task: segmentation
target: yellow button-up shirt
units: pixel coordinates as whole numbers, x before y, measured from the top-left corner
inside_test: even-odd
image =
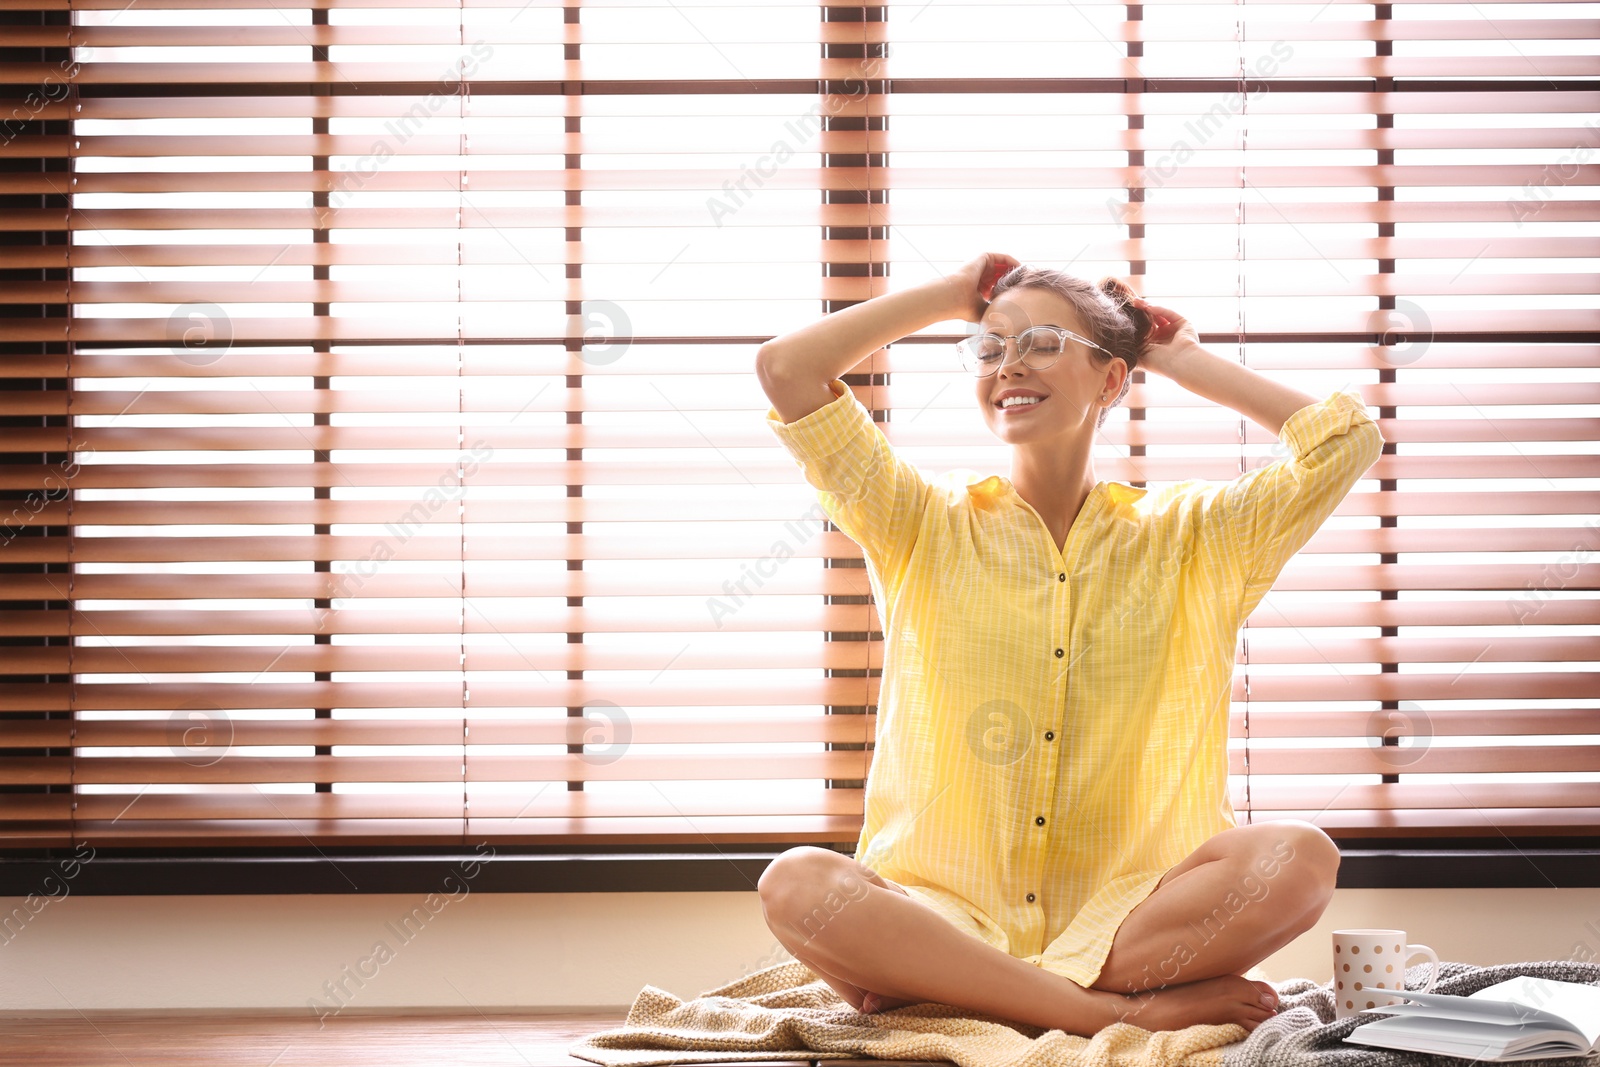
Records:
[[[1356,392],[1339,391],[1292,414],[1279,432],[1291,455],[1225,483],[1190,480],[1148,491],[1115,481],[1097,481],[1059,550],[1044,522],[1006,478],[959,470],[931,479],[902,459],[841,380],[833,380],[834,401],[788,425],[770,408],[766,422],[801,466],[831,521],[862,547],[885,638],[877,733],[856,857],[988,944],[1088,987],[1097,979],[1121,923],[1170,869],[1212,836],[1237,824],[1228,792],[1229,710],[1238,631],[1291,556],[1305,544],[1379,455],[1384,438]]]

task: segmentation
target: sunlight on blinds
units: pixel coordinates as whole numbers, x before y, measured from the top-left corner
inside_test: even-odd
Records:
[[[1600,703],[1596,683],[1600,225],[1593,188],[1600,127],[1593,3],[827,4],[371,0],[260,8],[245,0],[37,1],[45,20],[18,39],[51,59],[5,76],[45,95],[7,150],[42,166],[0,175],[0,188],[40,198],[6,224],[42,240],[2,250],[31,316],[7,319],[8,567],[8,783],[0,808],[10,845],[94,838],[133,844],[854,842],[872,755],[883,638],[858,547],[832,526],[768,428],[753,356],[762,341],[871,296],[941,276],[985,249],[1093,278],[1116,274],[1197,324],[1208,348],[1316,396],[1356,389],[1381,420],[1387,452],[1280,578],[1240,636],[1229,791],[1240,821],[1301,817],[1349,838],[1584,833],[1600,812]],[[847,379],[899,452],[926,471],[1007,471],[1009,450],[987,432],[950,346],[968,325],[945,321],[868,356]],[[1226,481],[1288,455],[1266,430],[1157,376],[1141,376],[1100,432],[1097,476],[1149,487],[1191,478]]]

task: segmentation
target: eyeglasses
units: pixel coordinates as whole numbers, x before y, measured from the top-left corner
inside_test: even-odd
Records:
[[[1030,369],[1043,370],[1054,364],[1065,350],[1067,339],[1073,340],[1111,355],[1109,351],[1090,340],[1062,327],[1054,326],[1037,326],[1024,330],[1021,334],[1008,337],[993,333],[984,333],[963,339],[955,347],[962,367],[976,377],[986,377],[995,373],[1003,363],[1006,340],[1016,340],[1019,360]]]

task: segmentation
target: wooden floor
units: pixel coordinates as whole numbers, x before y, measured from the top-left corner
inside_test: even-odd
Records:
[[[350,1012],[320,1022],[313,1015],[255,1011],[192,1010],[184,1012],[0,1012],[0,1065],[25,1067],[371,1067],[598,1067],[591,1061],[569,1056],[567,1046],[591,1033],[622,1026],[624,1014],[530,1014]],[[949,1062],[869,1061],[876,1067],[954,1067]],[[761,1061],[759,1067],[822,1067],[818,1060]],[[682,1062],[695,1062],[691,1052]],[[821,1062],[836,1067],[838,1060]]]
[[[621,1026],[622,1014],[582,1015],[349,1012],[320,1021],[310,1013],[290,1014],[220,1011],[162,1013],[110,1012],[0,1013],[0,1064],[33,1067],[143,1067],[156,1065],[230,1067],[468,1067],[511,1065],[518,1067],[596,1067],[592,1062],[569,1056],[566,1047],[589,1033]]]

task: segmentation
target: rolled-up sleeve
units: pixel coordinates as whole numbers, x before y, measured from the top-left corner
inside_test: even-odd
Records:
[[[1220,516],[1236,553],[1252,608],[1288,562],[1311,538],[1380,455],[1385,440],[1376,421],[1369,416],[1360,393],[1336,390],[1323,400],[1294,412],[1283,424],[1279,436],[1291,455],[1237,478],[1222,490]]]
[[[799,465],[808,483],[818,490],[819,502],[831,521],[862,548],[888,587],[898,587],[914,546],[931,485],[921,473],[897,454],[871,416],[841,379],[828,383],[836,399],[791,423],[784,423],[774,408],[769,408],[766,422]]]

